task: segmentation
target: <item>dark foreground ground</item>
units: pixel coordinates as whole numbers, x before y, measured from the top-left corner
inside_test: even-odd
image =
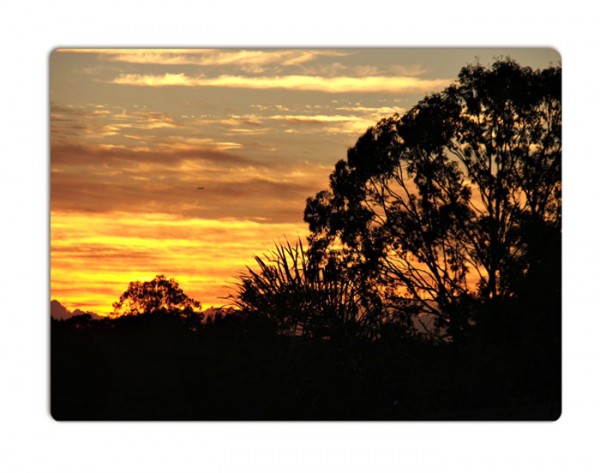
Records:
[[[392,336],[375,342],[346,339],[317,341],[276,335],[270,327],[255,321],[238,321],[195,326],[194,331],[180,319],[157,320],[131,320],[116,327],[93,321],[78,323],[53,321],[51,331],[51,413],[56,420],[451,420],[556,420],[560,415],[560,345],[539,343],[534,340],[508,340],[504,343],[471,346],[461,348]]]

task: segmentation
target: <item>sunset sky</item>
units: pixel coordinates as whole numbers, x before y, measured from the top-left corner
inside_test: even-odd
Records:
[[[365,129],[384,117],[408,109],[428,93],[441,90],[456,79],[461,66],[478,61],[485,65],[502,56],[510,56],[522,65],[540,68],[559,63],[561,57],[551,49],[420,49],[210,50],[58,49],[50,56],[51,198],[51,296],[70,309],[90,310],[106,316],[130,280],[150,280],[159,273],[176,279],[187,294],[201,301],[203,308],[225,305],[238,276],[255,256],[271,250],[277,242],[305,237],[307,230],[302,218],[306,198],[325,188],[334,165]]]

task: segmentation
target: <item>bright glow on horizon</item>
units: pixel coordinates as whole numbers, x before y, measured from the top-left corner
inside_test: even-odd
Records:
[[[292,242],[307,232],[302,224],[267,224],[248,221],[227,221],[192,219],[177,219],[165,214],[138,215],[123,213],[93,215],[53,212],[51,216],[52,223],[51,266],[51,297],[58,300],[71,310],[77,308],[90,310],[104,316],[111,312],[111,306],[126,289],[129,282],[151,280],[158,274],[175,278],[190,297],[200,300],[204,309],[227,304],[225,298],[232,292],[238,274],[254,262],[254,257],[273,247],[276,242],[285,240],[284,234]]]

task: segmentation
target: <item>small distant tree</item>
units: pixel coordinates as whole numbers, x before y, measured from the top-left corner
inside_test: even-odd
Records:
[[[195,309],[199,310],[201,306],[200,302],[187,296],[174,279],[166,279],[164,275],[157,275],[153,280],[142,282],[130,282],[128,288],[113,305],[114,313],[118,315],[141,315],[159,313],[184,315],[185,316],[191,316],[195,314]]]

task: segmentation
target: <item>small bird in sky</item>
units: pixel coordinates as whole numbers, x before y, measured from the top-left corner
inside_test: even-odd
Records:
[[[204,190],[204,189],[203,185],[202,187],[197,187],[198,190]]]

